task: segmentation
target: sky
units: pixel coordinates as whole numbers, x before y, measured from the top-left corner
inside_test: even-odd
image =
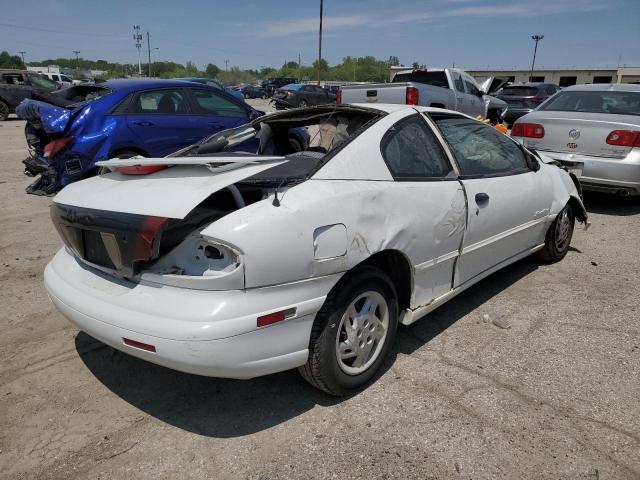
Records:
[[[501,68],[530,68],[533,46],[532,34],[543,34],[536,61],[536,67],[593,67],[640,66],[640,0],[324,0],[323,57],[333,66],[346,56],[373,56],[383,60],[395,54],[405,66],[415,61],[428,67],[455,66],[468,69]],[[287,61],[297,61],[299,54],[303,64],[310,65],[318,54],[319,0],[211,0],[207,1],[169,0],[39,0],[35,2],[0,0],[0,49],[15,54],[24,50],[26,62],[59,57],[74,57],[73,50],[79,50],[82,58],[137,63],[138,55],[132,37],[134,24],[139,24],[145,37],[143,51],[146,56],[146,31],[151,33],[152,60],[193,61],[200,67],[208,63],[246,68],[278,67]]]

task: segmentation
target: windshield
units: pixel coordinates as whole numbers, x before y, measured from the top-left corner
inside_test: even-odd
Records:
[[[538,110],[594,113],[630,115],[640,116],[640,92],[604,91],[566,91],[560,93],[541,106]]]
[[[535,96],[538,92],[538,87],[506,87],[501,90],[500,95],[509,96]]]
[[[36,74],[32,74],[30,77],[31,82],[34,86],[42,88],[49,91],[55,91],[58,87],[56,83],[41,75]]]
[[[445,71],[413,71],[415,72],[399,73],[393,78],[393,83],[406,82],[416,82],[439,87],[448,88],[449,86]]]

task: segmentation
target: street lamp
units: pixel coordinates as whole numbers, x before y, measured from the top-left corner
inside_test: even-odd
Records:
[[[321,72],[322,50],[322,35],[323,13],[323,0],[320,0],[320,4],[319,27],[319,51],[318,55],[317,76],[317,84],[320,85],[321,81]]]
[[[535,42],[534,52],[533,57],[529,81],[532,81],[533,74],[535,63],[538,42],[542,40],[544,37],[544,35],[532,35],[531,37]]]

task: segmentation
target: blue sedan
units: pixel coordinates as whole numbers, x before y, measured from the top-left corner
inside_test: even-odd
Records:
[[[146,157],[163,157],[216,132],[244,124],[264,113],[254,109],[243,101],[215,87],[185,81],[128,79],[110,81],[94,86],[84,86],[92,90],[70,92],[65,96],[77,102],[47,99],[46,103],[32,99],[23,101],[17,110],[18,116],[27,120],[26,134],[32,157],[24,161],[27,175],[40,177],[28,188],[27,193],[50,195],[68,184],[96,173],[95,162],[115,157],[126,158],[138,155]],[[243,145],[244,149],[258,148],[257,145]]]

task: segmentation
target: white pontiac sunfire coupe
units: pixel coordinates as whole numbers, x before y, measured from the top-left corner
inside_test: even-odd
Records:
[[[334,395],[348,395],[372,380],[393,343],[398,323],[410,324],[493,272],[535,252],[548,263],[562,259],[568,251],[576,219],[587,224],[576,176],[541,154],[533,153],[493,128],[460,113],[440,109],[398,105],[335,105],[291,110],[261,117],[246,125],[217,133],[164,159],[117,159],[101,162],[103,173],[64,188],[51,206],[52,219],[65,244],[46,268],[45,282],[51,298],[59,310],[83,331],[116,349],[175,370],[216,377],[249,378],[298,367],[303,376],[316,387]]]

